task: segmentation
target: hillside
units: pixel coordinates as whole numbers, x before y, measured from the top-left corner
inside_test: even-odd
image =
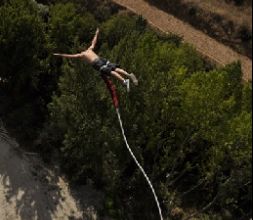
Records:
[[[190,24],[194,27],[206,33],[211,37],[228,46],[240,53],[249,57],[252,58],[252,6],[248,4],[236,5],[230,2],[224,1],[214,0],[210,1],[206,0],[201,1],[199,0],[189,0],[163,1],[145,0],[148,2],[163,10],[172,14],[178,18]]]
[[[155,6],[151,5],[144,0],[112,0],[116,3],[120,5],[125,7],[131,11],[142,16],[153,26],[163,32],[168,33],[172,33],[176,35],[181,37],[185,42],[190,44],[194,46],[199,53],[205,58],[211,62],[219,66],[223,66],[235,62],[240,61],[242,65],[243,76],[244,80],[252,80],[252,61],[251,59],[236,52],[234,50],[204,33],[203,30],[199,30],[193,27],[186,22],[177,18],[170,14],[161,10]]]
[[[97,216],[96,209],[100,206],[103,196],[89,186],[80,186],[73,189],[63,176],[54,168],[46,165],[39,159],[37,154],[31,152],[31,154],[21,150],[17,143],[5,135],[1,135],[0,140],[0,212],[1,220],[56,220],[83,219],[96,220]]]

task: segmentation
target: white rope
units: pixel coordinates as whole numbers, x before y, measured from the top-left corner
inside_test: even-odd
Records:
[[[124,140],[129,151],[132,157],[139,168],[143,174],[149,185],[151,189],[153,194],[159,211],[160,219],[163,220],[162,212],[160,206],[157,195],[156,194],[156,193],[152,184],[148,177],[143,168],[138,161],[131,149],[127,141],[127,138],[126,138],[122,122],[119,110],[117,107],[116,110],[118,117],[121,129],[122,130],[122,134],[124,138]]]

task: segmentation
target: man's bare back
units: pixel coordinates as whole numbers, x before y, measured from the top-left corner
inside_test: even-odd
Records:
[[[99,59],[99,57],[92,49],[88,49],[82,52],[81,53],[82,57],[81,55],[81,59],[85,60],[87,63],[91,64],[97,59]]]

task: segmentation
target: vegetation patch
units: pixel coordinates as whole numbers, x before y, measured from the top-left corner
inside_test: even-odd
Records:
[[[162,205],[165,219],[186,219],[190,217],[197,219],[225,219],[229,215],[233,219],[249,219],[251,214],[251,185],[252,103],[252,83],[241,84],[242,78],[240,63],[231,64],[223,68],[210,68],[191,46],[183,43],[177,37],[168,35],[159,35],[150,29],[141,17],[119,11],[104,2],[96,8],[88,7],[84,1],[55,1],[49,5],[39,5],[29,0],[10,0],[0,6],[0,90],[1,114],[3,118],[22,140],[33,143],[32,148],[41,153],[44,159],[49,161],[57,157],[62,169],[73,182],[83,184],[90,181],[106,194],[104,208],[100,211],[101,219],[106,215],[110,215],[112,219],[145,219],[154,220],[158,218],[155,204],[144,178],[125,149],[109,94],[99,74],[84,62],[58,59],[52,56],[53,52],[61,52],[74,53],[83,49],[89,44],[97,27],[102,30],[97,49],[101,55],[119,63],[124,67],[138,76],[140,84],[128,94],[122,86],[115,82],[120,96],[120,106],[124,125],[131,146],[153,182]]]

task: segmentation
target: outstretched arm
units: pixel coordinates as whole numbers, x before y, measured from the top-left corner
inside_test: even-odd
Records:
[[[55,53],[52,55],[57,56],[58,56],[66,58],[81,58],[82,56],[82,54],[81,53],[75,54],[65,54]]]
[[[97,28],[94,38],[93,38],[91,46],[90,45],[89,49],[94,50],[95,47],[97,42],[99,32],[99,28]]]

